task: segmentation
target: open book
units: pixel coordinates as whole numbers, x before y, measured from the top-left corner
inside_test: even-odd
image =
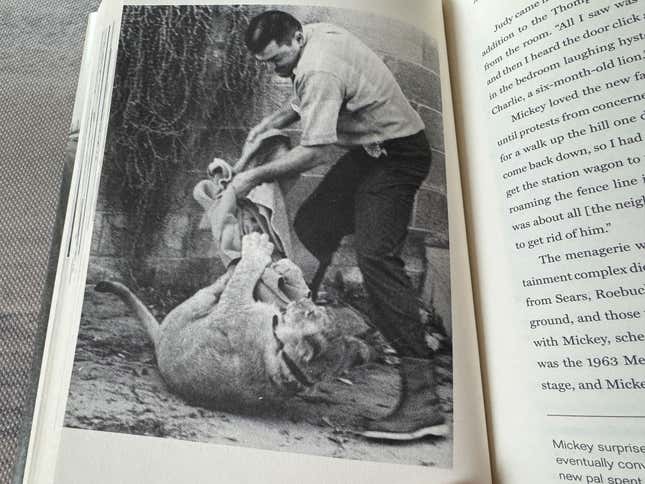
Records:
[[[243,5],[162,4],[105,2],[90,18],[70,142],[76,144],[63,234],[30,439],[17,483],[255,482],[568,483],[638,484],[645,479],[645,148],[645,10],[642,0],[501,2],[494,0],[390,3],[355,0]],[[360,428],[389,414],[402,394],[415,391],[399,341],[377,323],[373,303],[390,302],[392,274],[380,275],[384,293],[366,293],[365,233],[344,239],[322,271],[306,234],[343,224],[343,214],[301,213],[348,152],[332,133],[308,171],[245,191],[241,165],[257,167],[308,147],[314,121],[299,109],[298,75],[279,77],[265,65],[280,62],[247,52],[244,38],[250,19],[272,8],[299,18],[306,33],[322,24],[328,35],[350,35],[391,72],[429,145],[431,167],[414,186],[406,242],[391,260],[403,260],[409,292],[394,301],[416,300],[429,369],[432,398],[427,404],[443,431],[415,434],[403,442],[372,438]],[[261,333],[232,337],[238,322],[212,331],[218,346],[226,338],[228,357],[215,369],[180,352],[169,365],[157,323],[200,288],[218,292],[243,271],[279,293]],[[288,294],[298,294],[300,279],[316,286],[315,302],[328,316],[323,329],[284,331],[278,319],[289,321]],[[264,359],[265,393],[255,394],[257,379],[208,380],[232,362],[244,369],[270,346],[282,359]],[[357,144],[349,153],[370,163],[396,157],[401,145],[389,139]],[[256,145],[244,143],[253,127],[280,109],[296,121]],[[334,80],[320,85],[316,106],[328,106],[334,94]],[[267,256],[270,247],[301,271],[297,277]],[[293,331],[311,354],[306,358],[287,348]],[[244,219],[260,227],[272,245],[244,232]],[[228,206],[244,199],[251,222]],[[343,109],[351,111],[358,94],[343,93]],[[371,227],[370,236],[383,238],[393,227]],[[263,277],[259,261],[276,271],[278,278]],[[378,210],[375,200],[360,213],[362,218]],[[185,387],[185,375],[207,375]],[[348,77],[365,72],[343,66]],[[296,316],[319,317],[315,308]],[[373,184],[366,193],[382,193]]]

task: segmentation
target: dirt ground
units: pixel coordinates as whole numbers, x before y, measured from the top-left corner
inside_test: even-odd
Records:
[[[242,416],[188,405],[168,391],[156,367],[153,348],[142,327],[122,302],[113,295],[97,293],[88,285],[80,328],[65,422],[68,427],[171,438],[342,458],[429,466],[450,467],[452,460],[452,438],[428,438],[412,443],[396,444],[368,441],[354,434],[351,430],[359,428],[365,417],[377,417],[386,414],[396,403],[399,382],[395,363],[391,359],[354,368],[340,378],[320,383],[314,396],[293,398],[280,408],[262,415]],[[448,350],[437,355],[440,398],[446,417],[452,424],[452,384],[451,357]],[[167,309],[151,307],[159,319]]]

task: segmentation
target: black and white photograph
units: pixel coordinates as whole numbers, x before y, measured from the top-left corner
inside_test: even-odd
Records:
[[[246,5],[172,6],[126,6],[123,12],[104,157],[81,318],[65,418],[65,427],[357,460],[449,468],[453,466],[453,397],[450,253],[440,74],[437,42],[432,36],[400,21],[353,10],[327,7]]]

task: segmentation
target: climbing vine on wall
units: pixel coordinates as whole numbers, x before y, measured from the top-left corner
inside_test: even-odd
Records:
[[[113,185],[107,192],[109,196],[116,197],[127,212],[129,234],[127,251],[130,261],[136,265],[146,253],[150,245],[150,235],[163,220],[169,207],[169,185],[180,171],[190,169],[198,152],[208,151],[212,126],[227,123],[239,125],[244,114],[240,109],[237,101],[249,96],[263,79],[263,68],[246,51],[243,41],[244,32],[253,13],[252,8],[235,6],[133,6],[124,9],[110,118],[110,135],[107,161],[111,170]]]

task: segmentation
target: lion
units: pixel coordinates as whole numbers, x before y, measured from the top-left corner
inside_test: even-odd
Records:
[[[158,368],[169,389],[190,403],[210,408],[239,412],[278,403],[311,387],[318,381],[370,360],[370,350],[362,340],[339,334],[325,308],[317,306],[307,297],[288,303],[284,315],[276,305],[255,301],[253,292],[265,269],[271,262],[273,247],[266,234],[252,233],[242,238],[241,259],[213,284],[200,290],[169,313],[160,325],[143,303],[122,283],[104,281],[97,284],[96,291],[115,293],[135,312],[153,342]],[[291,273],[288,277],[303,277],[298,268],[298,276]]]

